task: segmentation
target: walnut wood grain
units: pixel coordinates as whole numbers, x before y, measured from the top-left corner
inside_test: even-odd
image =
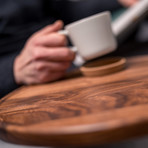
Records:
[[[21,144],[32,145],[55,146],[89,146],[113,142],[135,137],[142,136],[148,134],[148,63],[148,56],[140,56],[138,57],[134,57],[127,59],[127,67],[122,71],[102,77],[85,77],[75,74],[74,73],[72,78],[71,75],[63,80],[48,84],[21,87],[0,100],[0,138],[9,142]]]

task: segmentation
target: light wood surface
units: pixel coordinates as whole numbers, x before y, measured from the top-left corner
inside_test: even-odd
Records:
[[[48,84],[32,86],[24,86],[6,96],[0,100],[0,138],[7,141],[20,144],[33,145],[56,146],[89,146],[103,144],[141,136],[148,134],[148,56],[141,56],[137,57],[132,57],[127,59],[127,67],[123,71],[100,77],[85,77],[75,73],[62,80]]]
[[[96,60],[89,62],[88,62],[81,67],[80,68],[81,73],[85,76],[93,77],[94,76],[102,76],[114,73],[120,71],[124,69],[126,65],[126,58],[120,57],[107,57],[109,58],[104,58]]]

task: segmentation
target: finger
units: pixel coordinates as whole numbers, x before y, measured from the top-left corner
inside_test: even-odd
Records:
[[[135,0],[129,0],[131,1],[127,1],[126,5],[129,6],[131,6],[135,4]]]
[[[133,5],[137,3],[139,1],[137,0],[132,0],[131,5]]]
[[[128,7],[133,5],[137,2],[139,1],[137,0],[120,0],[120,1],[124,6]]]
[[[42,36],[37,40],[36,41],[36,45],[48,46],[53,47],[62,46],[66,46],[67,44],[67,38],[64,36],[57,33],[50,33],[52,34]]]
[[[40,47],[32,51],[33,52],[32,55],[32,61],[42,59],[46,60],[59,62],[60,61],[73,61],[75,57],[75,53],[68,48],[66,47],[55,47],[57,48],[53,47],[52,48],[48,47],[50,48]]]
[[[53,24],[51,24],[45,27],[39,31],[38,30],[37,34],[42,35],[48,34],[52,32],[57,32],[57,31],[62,29],[63,27],[63,22],[60,20],[57,21]]]

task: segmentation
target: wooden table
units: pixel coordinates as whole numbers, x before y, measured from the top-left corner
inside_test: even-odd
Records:
[[[89,146],[119,141],[122,140],[142,136],[148,134],[148,56],[139,56],[135,57],[131,57],[127,59],[127,66],[125,70],[107,76],[99,77],[84,77],[78,74],[73,74],[73,77],[69,76],[69,78],[56,82],[44,85],[26,86],[20,88],[0,100],[0,138],[9,142],[28,145],[60,146]]]

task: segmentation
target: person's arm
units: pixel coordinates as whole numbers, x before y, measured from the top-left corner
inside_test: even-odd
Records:
[[[1,55],[0,58],[0,98],[2,97],[13,90],[19,87],[16,83],[14,79],[13,69],[13,65],[15,57],[16,57],[17,53],[12,53],[14,54]]]

